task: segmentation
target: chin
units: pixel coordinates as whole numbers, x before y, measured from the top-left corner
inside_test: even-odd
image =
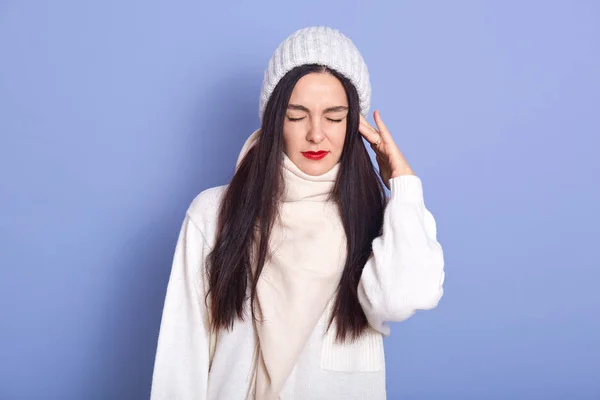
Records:
[[[300,170],[308,175],[314,176],[318,176],[324,174],[333,168],[334,165],[330,165],[330,163],[322,163],[310,161],[308,162],[303,162],[301,166],[298,166]]]

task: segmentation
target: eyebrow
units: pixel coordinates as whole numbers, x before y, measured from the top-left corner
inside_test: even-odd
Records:
[[[333,107],[325,108],[324,113],[335,112],[341,111],[348,110],[348,106],[335,106]],[[304,111],[308,113],[310,113],[309,109],[302,105],[296,104],[289,104],[287,108],[290,109]]]

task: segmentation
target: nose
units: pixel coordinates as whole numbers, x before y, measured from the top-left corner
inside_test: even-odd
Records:
[[[316,118],[312,118],[308,132],[306,138],[309,141],[317,144],[323,141],[325,137],[325,133],[322,131],[322,127],[320,121]]]

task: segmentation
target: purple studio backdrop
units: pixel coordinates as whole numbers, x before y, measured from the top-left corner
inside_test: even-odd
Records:
[[[392,325],[392,335],[385,340],[389,399],[600,399],[600,245],[600,3],[595,1],[432,1],[268,1],[204,2],[187,0],[99,1],[0,1],[0,400],[148,399],[158,331],[174,247],[185,210],[197,192],[229,181],[243,140],[259,126],[258,97],[264,69],[277,44],[297,28],[324,24],[345,32],[359,48],[370,70],[373,88],[372,111],[377,109],[424,185],[425,201],[435,216],[446,259],[445,295],[437,308]]]

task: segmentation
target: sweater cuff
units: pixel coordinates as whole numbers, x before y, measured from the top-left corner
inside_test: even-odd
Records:
[[[423,204],[423,191],[421,179],[415,175],[402,175],[397,177],[396,177],[389,180],[390,188],[390,200],[393,201],[395,200],[407,203],[419,204]]]

